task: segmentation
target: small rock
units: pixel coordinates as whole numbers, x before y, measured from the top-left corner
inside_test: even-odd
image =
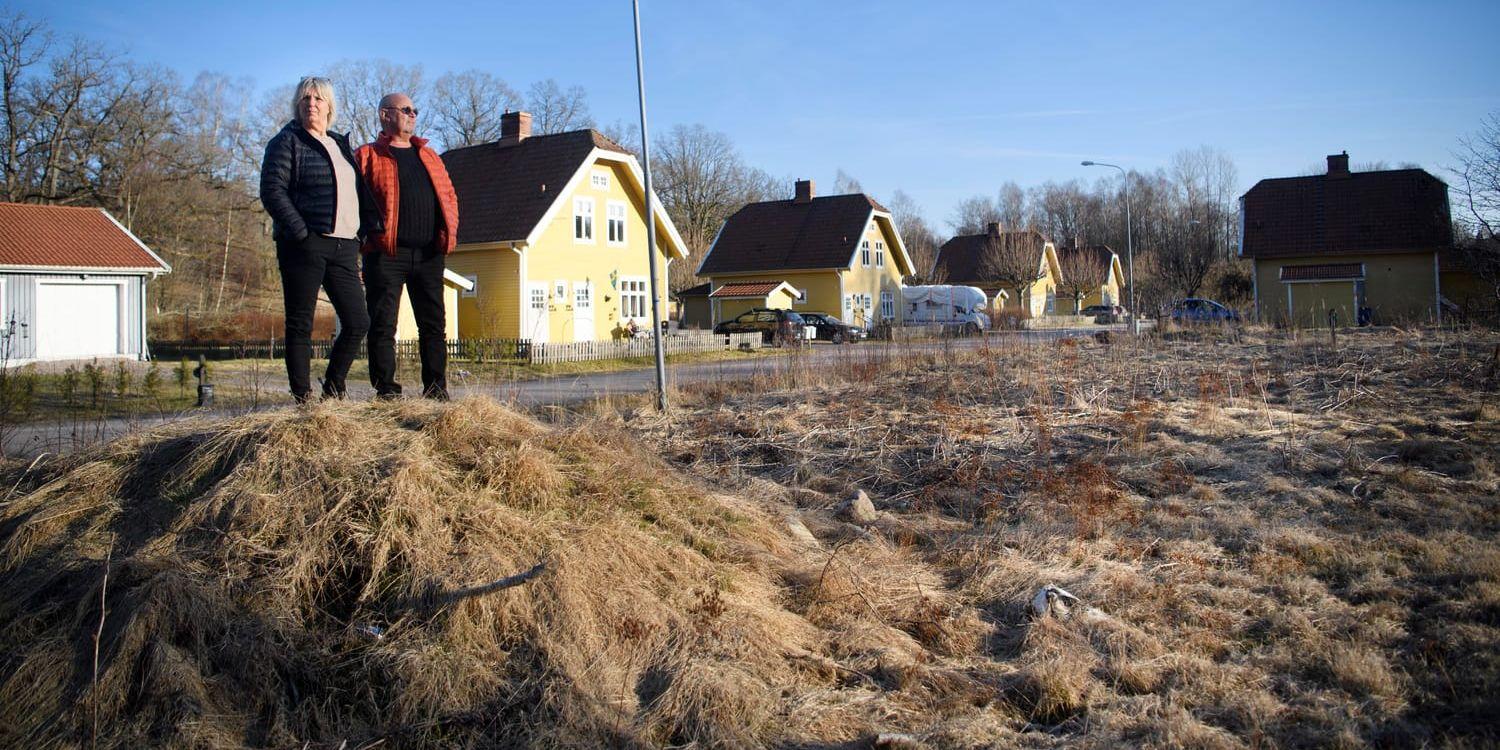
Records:
[[[840,516],[846,520],[859,524],[871,524],[880,517],[869,497],[865,491],[859,490],[854,496],[840,506],[838,510]]]
[[[1100,331],[1095,333],[1093,337],[1096,342],[1103,345],[1109,345],[1112,341],[1112,335],[1110,331]]]
[[[812,547],[819,547],[820,543],[797,514],[789,513],[784,518],[784,525],[791,536],[800,543]]]

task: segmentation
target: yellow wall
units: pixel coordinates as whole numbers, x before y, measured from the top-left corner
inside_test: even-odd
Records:
[[[1281,266],[1339,263],[1365,263],[1365,298],[1376,325],[1432,321],[1435,315],[1435,278],[1432,252],[1382,255],[1348,255],[1261,259],[1255,261],[1255,277],[1260,316],[1267,322],[1290,323],[1305,327],[1323,327],[1327,325],[1327,310],[1338,309],[1341,326],[1355,321],[1352,282],[1284,283],[1279,278]],[[1291,309],[1288,308],[1288,287],[1291,287]]]
[[[1460,268],[1443,268],[1440,281],[1443,298],[1458,306],[1461,315],[1493,316],[1497,308],[1497,302],[1495,290],[1476,274]]]
[[[757,308],[784,309],[800,309],[794,307],[794,298],[789,294],[783,291],[772,294],[765,298],[745,299],[733,299],[711,300],[711,304],[715,305],[720,313],[715,321],[720,321],[732,319],[745,312]]]
[[[621,290],[626,279],[646,282],[644,314],[636,318],[637,325],[651,326],[651,307],[644,203],[626,164],[600,161],[585,169],[581,181],[561,199],[556,212],[538,234],[535,246],[523,247],[520,254],[506,248],[476,249],[461,248],[449,257],[449,267],[459,275],[478,275],[476,296],[458,298],[459,336],[544,339],[551,342],[571,342],[578,339],[574,330],[576,289],[585,284],[592,290],[593,325],[584,340],[607,340],[623,325]],[[529,302],[529,293],[521,278],[524,269],[527,283],[543,283],[548,294],[545,332],[523,331],[524,301]],[[594,198],[593,242],[574,240],[574,197]],[[623,201],[626,206],[626,242],[620,245],[607,242],[609,200]],[[666,316],[668,238],[658,226],[658,292],[663,296],[662,315]],[[608,190],[595,189],[589,176],[596,170],[609,176]],[[555,283],[564,282],[564,298],[555,297]]]
[[[397,340],[418,339],[419,333],[407,290],[403,287],[399,308],[396,335]],[[450,339],[458,338],[458,322],[456,313],[459,288],[445,282],[443,296],[445,312],[445,338]]]
[[[1096,305],[1104,305],[1108,304],[1123,305],[1122,289],[1123,283],[1123,273],[1118,256],[1112,256],[1108,277],[1100,289],[1085,296],[1080,304],[1080,308]],[[1059,313],[1066,313],[1073,312],[1071,300],[1059,301]],[[1062,308],[1066,302],[1067,310]]]
[[[807,298],[806,302],[793,302],[789,308],[799,312],[822,312],[836,316],[840,316],[839,301],[839,272],[834,270],[797,273],[772,273],[748,275],[718,276],[710,278],[713,288],[729,283],[759,282],[768,283],[786,282],[791,286],[800,290],[806,290]],[[714,318],[714,324],[730,317],[725,311],[731,309],[721,301],[719,312]],[[758,303],[738,309],[742,312],[750,307],[764,306]]]
[[[858,294],[869,295],[872,301],[868,319],[862,307],[847,314],[840,299],[836,310],[820,310],[837,316],[855,325],[871,326],[881,319],[881,292],[891,294],[895,322],[899,323],[904,312],[905,305],[901,296],[902,276],[895,258],[896,239],[880,221],[872,218],[866,228],[862,239],[871,243],[871,267],[863,266],[860,248],[856,246],[849,270],[843,273],[842,293],[845,297]],[[875,266],[874,247],[877,240],[885,245],[883,267]]]
[[[447,260],[448,268],[461,275],[477,277],[474,296],[458,295],[456,319],[458,338],[520,338],[520,266],[518,253],[506,248],[468,249],[461,246]]]

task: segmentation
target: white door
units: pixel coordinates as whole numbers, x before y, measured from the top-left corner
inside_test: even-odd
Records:
[[[36,320],[37,342],[37,358],[42,359],[60,359],[115,355],[123,353],[121,321],[122,285],[116,284],[44,283],[38,283]]]
[[[527,286],[528,296],[526,302],[526,317],[522,333],[522,337],[537,343],[547,343],[549,338],[549,329],[547,307],[549,289],[547,283],[528,282]]]
[[[594,315],[591,285],[583,282],[574,282],[573,291],[574,298],[573,305],[574,314],[573,319],[574,341],[590,341],[595,340]]]

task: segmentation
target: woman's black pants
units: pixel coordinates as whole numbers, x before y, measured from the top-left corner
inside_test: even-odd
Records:
[[[277,242],[277,256],[283,288],[285,315],[286,363],[291,393],[299,403],[309,400],[312,393],[310,380],[311,338],[319,288],[325,289],[340,321],[339,332],[333,343],[322,385],[323,397],[344,397],[348,371],[369,328],[369,319],[359,275],[359,241],[352,239],[338,239],[314,235],[299,243]]]

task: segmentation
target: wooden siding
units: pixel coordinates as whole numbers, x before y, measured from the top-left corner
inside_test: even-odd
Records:
[[[3,307],[3,318],[7,326],[12,319],[16,322],[17,332],[11,340],[8,364],[23,364],[34,360],[37,353],[37,343],[33,332],[38,330],[37,311],[38,284],[49,282],[80,282],[82,274],[34,273],[0,272],[0,287],[0,303]],[[118,283],[122,289],[122,352],[113,356],[144,359],[148,354],[142,322],[144,317],[145,291],[147,277],[140,275],[89,273],[85,274],[89,283]],[[74,321],[82,326],[90,321]]]

